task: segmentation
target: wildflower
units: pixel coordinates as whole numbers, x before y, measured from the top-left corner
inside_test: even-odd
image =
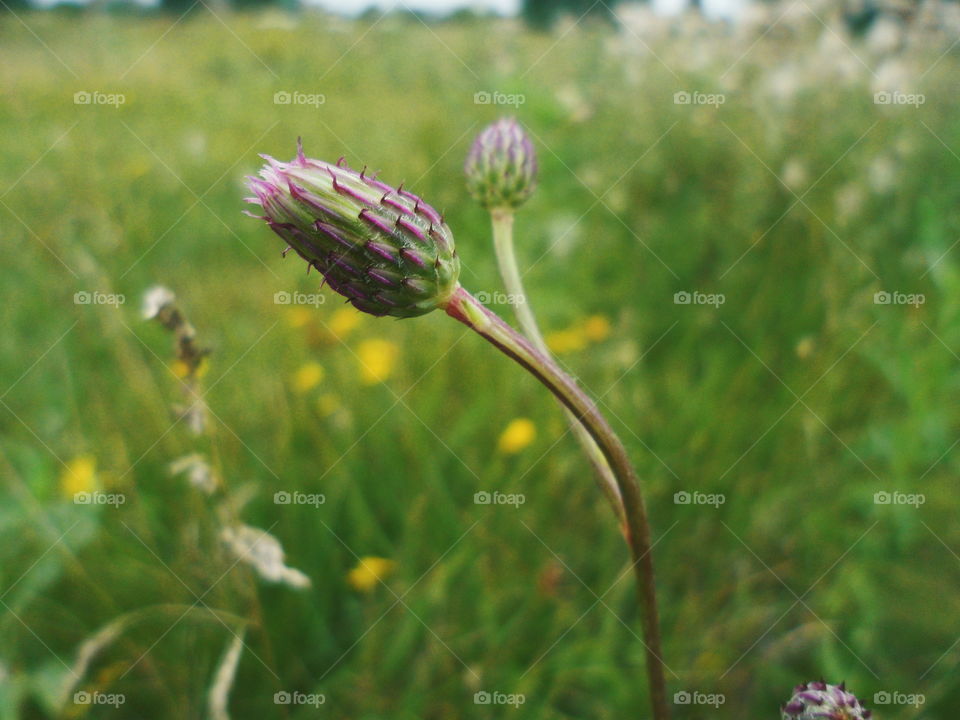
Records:
[[[142,314],[145,319],[155,319],[163,309],[171,305],[175,302],[175,296],[173,292],[166,287],[157,285],[151,288],[145,293],[142,309]]]
[[[873,92],[893,92],[898,91],[902,92],[904,88],[911,88],[915,81],[916,73],[905,61],[898,57],[888,59],[878,66],[871,82]]]
[[[805,360],[811,356],[815,349],[815,343],[814,338],[808,335],[802,337],[798,342],[795,348],[795,351],[798,358]]]
[[[459,265],[448,227],[424,203],[388,186],[344,168],[306,159],[301,150],[293,163],[283,164],[270,159],[260,178],[249,183],[266,214],[261,218],[312,266],[318,268],[330,284],[358,309],[375,315],[416,316],[440,307],[452,318],[470,328],[541,381],[585,427],[608,462],[621,494],[610,497],[635,564],[646,652],[646,665],[654,717],[661,720],[669,715],[654,591],[649,522],[637,479],[623,445],[594,403],[566,372],[457,283]],[[505,432],[505,452],[531,442],[535,433],[531,422],[527,429],[515,434],[525,436],[509,441],[515,433]],[[368,564],[360,562],[364,572],[369,572]]]
[[[80,455],[68,462],[60,477],[60,487],[63,495],[72,498],[78,493],[91,492],[97,488],[96,461],[92,455]]]
[[[357,565],[347,573],[347,583],[359,592],[369,593],[377,587],[388,576],[394,571],[396,565],[394,561],[380,557],[372,556],[367,556],[360,559]]]
[[[801,684],[795,688],[793,697],[782,709],[782,720],[867,720],[872,717],[872,712],[864,708],[856,697],[845,689],[845,683],[835,686],[821,681]]]
[[[535,440],[536,434],[536,428],[533,422],[526,418],[517,418],[510,422],[501,434],[498,440],[498,448],[501,453],[506,454],[515,454],[520,452],[526,448]]]
[[[781,173],[781,178],[784,185],[790,190],[794,192],[803,192],[807,187],[809,183],[809,176],[807,167],[803,160],[797,157],[791,157],[785,164]]]
[[[343,339],[349,335],[360,323],[363,317],[361,313],[349,307],[344,307],[335,311],[327,324],[328,331],[337,339]]]
[[[332,393],[325,393],[318,398],[317,403],[317,407],[320,413],[324,416],[334,415],[342,406],[342,404],[339,397]]]
[[[269,157],[258,178],[250,177],[247,182],[255,197],[246,198],[263,209],[262,219],[310,266],[318,269],[332,288],[360,310],[378,316],[414,317],[444,305],[457,286],[460,266],[451,232],[440,214],[412,193],[386,184],[363,171],[357,173],[341,163],[333,164],[307,158],[299,146],[296,158],[287,164]]]
[[[186,393],[195,399],[187,406],[175,406],[174,410],[187,421],[187,425],[192,432],[197,435],[203,434],[207,426],[206,405],[196,392],[197,381],[204,376],[210,366],[207,360],[210,351],[197,344],[195,330],[175,303],[175,296],[171,290],[161,286],[154,286],[145,293],[143,307],[143,316],[148,319],[154,319],[174,334],[176,359],[171,365],[171,370],[178,379],[182,380]]]
[[[224,528],[221,532],[221,538],[231,552],[241,561],[251,566],[261,577],[270,582],[281,583],[297,589],[309,587],[311,582],[306,575],[298,570],[288,567],[284,562],[284,552],[280,543],[275,537],[260,529],[245,525],[238,525]]]
[[[485,209],[511,209],[521,206],[529,197],[536,187],[537,161],[533,145],[528,135],[514,118],[502,118],[484,129],[476,138],[466,160],[464,170],[467,180],[468,191]]]
[[[208,495],[212,494],[216,489],[219,482],[212,469],[203,456],[197,453],[193,453],[174,460],[169,466],[170,473],[175,476],[182,474],[186,475],[191,485]]]
[[[548,333],[544,339],[549,349],[556,354],[565,354],[581,350],[586,347],[588,338],[581,328],[573,327],[567,329]]]
[[[597,343],[601,342],[609,337],[611,330],[611,324],[609,319],[603,315],[591,315],[584,322],[582,328],[584,336],[591,342]]]
[[[314,316],[312,309],[302,306],[287,309],[287,323],[291,328],[298,329],[305,327],[310,323]]]
[[[314,388],[323,380],[325,373],[323,368],[319,363],[313,362],[308,362],[297,370],[293,377],[293,386],[296,392],[302,394],[307,392]]]
[[[881,15],[878,19],[873,22],[866,37],[866,45],[870,51],[881,57],[887,57],[897,52],[904,43],[903,32],[904,28],[901,23],[888,16]]]
[[[846,223],[852,220],[861,213],[866,199],[864,188],[859,182],[851,181],[839,187],[834,194],[835,216],[841,223]]]
[[[877,194],[883,195],[891,193],[896,189],[897,183],[897,165],[891,157],[885,155],[881,155],[874,158],[869,165],[867,170],[868,182],[871,189]]]
[[[175,360],[170,366],[173,374],[179,379],[195,378],[198,379],[203,377],[209,369],[209,363],[206,357],[197,358],[195,362],[192,358],[188,360],[180,359]]]
[[[357,349],[357,354],[361,368],[361,379],[364,384],[372,385],[383,382],[392,375],[399,352],[398,346],[393,342],[381,339],[368,339],[360,343]]]

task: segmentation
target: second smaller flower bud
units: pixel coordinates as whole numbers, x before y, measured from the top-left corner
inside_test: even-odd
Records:
[[[484,129],[476,138],[467,157],[464,168],[469,192],[487,210],[517,208],[526,201],[536,188],[537,162],[532,140],[514,118],[502,118]]]

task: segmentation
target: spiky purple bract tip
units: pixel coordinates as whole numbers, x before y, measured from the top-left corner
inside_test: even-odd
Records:
[[[251,216],[261,219],[310,265],[320,271],[328,284],[361,311],[380,316],[413,317],[443,306],[457,286],[460,266],[451,232],[438,213],[415,194],[387,185],[364,171],[358,173],[347,167],[342,157],[335,165],[306,157],[298,139],[297,156],[288,164],[262,154],[266,162],[258,177],[250,177],[247,184],[254,196],[247,200],[261,207],[264,214]]]
[[[864,708],[857,697],[846,690],[844,682],[837,686],[828,684],[822,681],[801,684],[795,687],[793,695],[788,703],[782,707],[782,720],[871,720],[872,712]]]
[[[476,138],[468,154],[464,168],[469,192],[485,209],[514,209],[523,204],[536,188],[537,166],[536,154],[531,139],[514,118],[502,118],[484,129]]]

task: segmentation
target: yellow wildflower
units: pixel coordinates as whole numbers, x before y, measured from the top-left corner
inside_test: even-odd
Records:
[[[325,393],[318,398],[317,403],[317,407],[322,415],[327,416],[331,415],[337,412],[342,406],[341,400],[336,394],[330,393]]]
[[[337,338],[342,339],[351,333],[360,323],[362,319],[362,314],[354,308],[348,307],[344,307],[335,311],[327,324],[327,328],[332,335]]]
[[[394,561],[376,556],[367,556],[360,559],[359,563],[347,573],[347,583],[357,591],[368,593],[372,591],[388,576],[392,573],[396,565]]]
[[[382,382],[391,377],[399,352],[399,348],[395,343],[380,339],[369,339],[360,343],[357,349],[361,372],[361,379],[363,383],[370,385]]]
[[[583,332],[587,339],[592,342],[600,342],[606,339],[609,335],[611,331],[611,324],[609,320],[605,315],[590,315],[583,323]]]
[[[312,308],[301,306],[298,306],[287,309],[287,322],[290,327],[296,329],[305,327],[309,324],[313,317],[313,312]]]
[[[501,453],[508,454],[514,454],[520,452],[529,446],[534,440],[536,436],[536,428],[533,422],[526,418],[518,418],[511,421],[504,430],[500,436],[498,442],[498,448]]]
[[[95,458],[91,455],[80,455],[68,462],[60,477],[60,485],[61,491],[66,497],[73,498],[77,493],[86,492],[91,492],[97,488],[96,465]]]
[[[586,335],[582,329],[575,327],[554,332],[547,334],[545,340],[549,349],[554,353],[559,354],[564,354],[584,349],[587,344],[587,339]]]
[[[192,377],[198,379],[203,377],[209,369],[209,362],[206,357],[202,357],[194,369],[190,364],[183,360],[175,360],[170,367],[174,375],[179,379],[183,380]]]
[[[308,362],[298,369],[293,377],[293,386],[296,392],[302,394],[307,392],[314,388],[323,380],[325,373],[323,368],[319,363],[313,362]]]

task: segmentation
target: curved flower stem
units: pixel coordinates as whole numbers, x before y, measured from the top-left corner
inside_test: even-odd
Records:
[[[508,293],[513,296],[514,310],[521,329],[533,346],[545,357],[552,356],[541,333],[524,288],[516,260],[513,239],[513,212],[509,209],[493,209],[491,214],[495,251],[501,276]],[[597,483],[608,499],[620,523],[624,525],[624,510],[618,485],[612,470],[603,453],[588,431],[576,418],[570,410],[565,408],[571,429],[583,448],[596,473]]]
[[[638,481],[622,443],[594,404],[566,373],[559,368],[553,360],[536,350],[528,340],[489,310],[459,285],[446,302],[445,310],[449,315],[468,326],[525,368],[550,390],[588,431],[601,450],[615,477],[623,503],[625,522],[624,534],[632,555],[646,651],[646,665],[654,720],[668,720],[669,712],[663,668],[649,525]]]

